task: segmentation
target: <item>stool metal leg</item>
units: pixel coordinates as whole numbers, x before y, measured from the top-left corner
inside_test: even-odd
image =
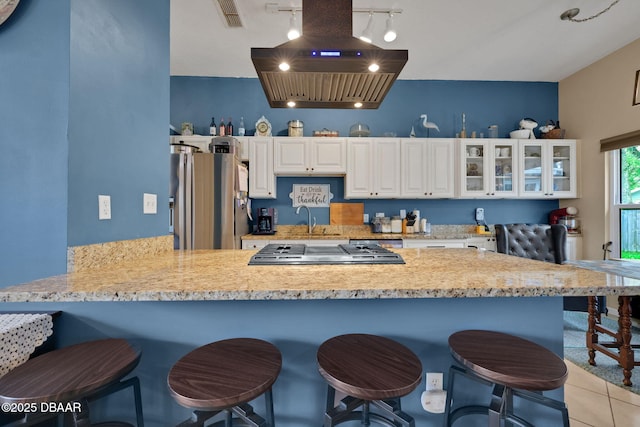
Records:
[[[266,414],[268,425],[270,427],[275,427],[275,423],[274,410],[273,404],[272,389],[270,388],[265,392],[265,396]]]
[[[370,426],[370,422],[369,411],[370,407],[368,401],[364,401],[362,407],[362,422],[361,424],[366,427]]]
[[[505,396],[506,388],[502,385],[496,384],[493,389],[491,399],[489,406],[488,413],[489,420],[488,425],[490,427],[500,427],[500,421],[502,417],[505,410]]]
[[[505,427],[515,425],[522,427],[534,427],[534,425],[515,415],[513,411],[513,396],[524,399],[561,411],[563,427],[569,427],[569,420],[568,411],[564,403],[544,396],[540,393],[523,390],[515,390],[506,386],[489,382],[464,369],[451,365],[449,373],[444,421],[444,427],[451,427],[459,417],[474,414],[480,414],[489,415],[489,427],[500,426],[501,419],[505,421]],[[455,379],[456,375],[461,375],[480,383],[493,386],[491,401],[488,407],[480,405],[469,405],[452,410]]]
[[[377,425],[378,424],[390,427],[415,427],[415,422],[413,418],[401,410],[400,398],[394,399],[367,401],[349,396],[347,396],[340,401],[339,405],[334,406],[335,390],[329,385],[327,396],[327,409],[324,415],[323,427],[333,427],[347,421],[360,421],[362,426],[370,426],[372,422]],[[379,409],[381,413],[371,412],[371,404]]]

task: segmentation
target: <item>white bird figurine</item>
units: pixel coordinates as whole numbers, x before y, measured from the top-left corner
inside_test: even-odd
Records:
[[[422,126],[427,129],[427,136],[429,136],[429,129],[434,129],[438,131],[439,133],[439,129],[438,127],[435,123],[427,121],[427,115],[425,114],[423,114],[419,117],[423,119]]]

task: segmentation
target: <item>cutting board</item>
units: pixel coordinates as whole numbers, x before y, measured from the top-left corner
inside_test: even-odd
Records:
[[[330,225],[363,225],[364,203],[330,203]]]

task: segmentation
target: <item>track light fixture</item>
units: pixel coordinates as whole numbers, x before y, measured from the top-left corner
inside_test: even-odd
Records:
[[[372,32],[373,24],[373,13],[370,13],[368,23],[365,29],[360,36],[360,39],[368,43],[372,43],[373,35],[373,30]]]
[[[287,36],[289,40],[293,40],[299,37],[300,37],[300,30],[299,32],[296,16],[296,12],[293,8],[290,20],[289,29]]]
[[[392,42],[396,39],[397,35],[397,34],[394,27],[393,20],[393,14],[394,13],[390,12],[386,22],[386,30],[383,38],[385,42]]]
[[[402,9],[352,9],[352,13],[367,13],[369,17],[367,25],[359,38],[368,43],[373,43],[374,14],[383,14],[387,15],[386,26],[385,32],[383,38],[385,42],[393,42],[397,37],[397,33],[394,22],[394,15],[402,13]],[[301,36],[300,28],[297,19],[297,13],[302,11],[301,7],[285,6],[282,7],[275,3],[267,3],[266,8],[267,12],[271,13],[286,12],[290,12],[291,14],[287,36],[290,41]]]

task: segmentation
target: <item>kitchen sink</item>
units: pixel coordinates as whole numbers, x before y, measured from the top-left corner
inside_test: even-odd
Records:
[[[342,244],[334,246],[317,246],[301,244],[268,244],[251,257],[249,265],[298,265],[343,264],[405,264],[403,257],[385,248],[375,245]]]

